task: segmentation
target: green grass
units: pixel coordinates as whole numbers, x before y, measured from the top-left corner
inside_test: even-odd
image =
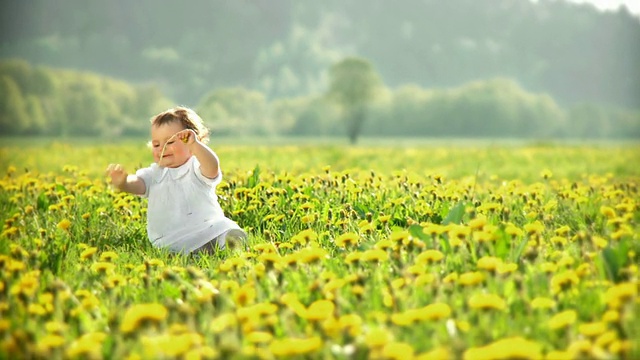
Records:
[[[0,358],[28,357],[185,358],[189,356],[268,358],[293,352],[311,358],[410,358],[414,355],[434,359],[439,351],[453,358],[473,357],[477,351],[494,360],[509,355],[522,358],[607,356],[613,358],[634,358],[639,356],[638,299],[639,168],[637,144],[460,143],[396,144],[373,142],[350,146],[343,143],[261,144],[225,139],[210,144],[220,156],[225,177],[218,190],[223,210],[250,233],[250,250],[222,252],[209,257],[176,256],[150,246],[145,232],[145,200],[110,190],[103,171],[110,162],[120,162],[131,171],[152,161],[143,140],[95,143],[81,139],[74,142],[11,140],[0,147],[0,218],[5,223],[0,240],[0,336]],[[556,328],[553,324],[566,312],[575,311],[576,317]],[[549,308],[536,307],[547,301]]]

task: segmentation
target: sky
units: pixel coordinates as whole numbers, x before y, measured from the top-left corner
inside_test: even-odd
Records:
[[[597,8],[603,10],[612,10],[614,11],[618,9],[620,5],[624,4],[630,12],[636,15],[640,16],[640,0],[568,0],[576,3],[589,3],[593,4]]]

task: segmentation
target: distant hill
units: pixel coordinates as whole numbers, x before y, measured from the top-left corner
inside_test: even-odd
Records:
[[[45,0],[6,0],[0,4],[0,58],[19,57],[36,64],[93,71],[133,82],[153,82],[174,99],[187,105],[196,105],[208,91],[216,88],[238,86],[261,91],[270,99],[318,93],[326,89],[326,69],[345,55],[356,55],[369,59],[379,72],[386,85],[393,87],[411,83],[426,88],[452,88],[474,80],[502,77],[511,77],[529,91],[549,93],[562,106],[587,102],[636,109],[640,107],[640,20],[623,9],[617,12],[598,12],[593,7],[560,1],[544,0],[533,3],[527,0],[351,0],[300,1],[290,0],[256,0],[252,1],[196,0],[181,2],[170,0],[119,0],[95,2],[80,0],[53,1]]]

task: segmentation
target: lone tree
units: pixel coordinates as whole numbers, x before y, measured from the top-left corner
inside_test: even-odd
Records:
[[[330,85],[328,93],[328,97],[338,105],[341,109],[346,126],[349,139],[352,144],[356,143],[357,139],[361,132],[363,124],[367,116],[367,110],[370,103],[374,100],[381,85],[380,77],[374,69],[370,62],[364,59],[355,57],[349,57],[333,65],[330,69]]]

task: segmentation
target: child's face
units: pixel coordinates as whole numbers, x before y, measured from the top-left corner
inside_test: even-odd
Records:
[[[153,152],[154,161],[160,166],[173,168],[178,167],[184,164],[191,157],[191,153],[186,145],[176,137],[170,138],[176,133],[185,129],[179,122],[175,121],[174,122],[168,123],[158,126],[152,126],[151,131],[151,144]],[[160,159],[165,143],[166,143],[162,159]]]

